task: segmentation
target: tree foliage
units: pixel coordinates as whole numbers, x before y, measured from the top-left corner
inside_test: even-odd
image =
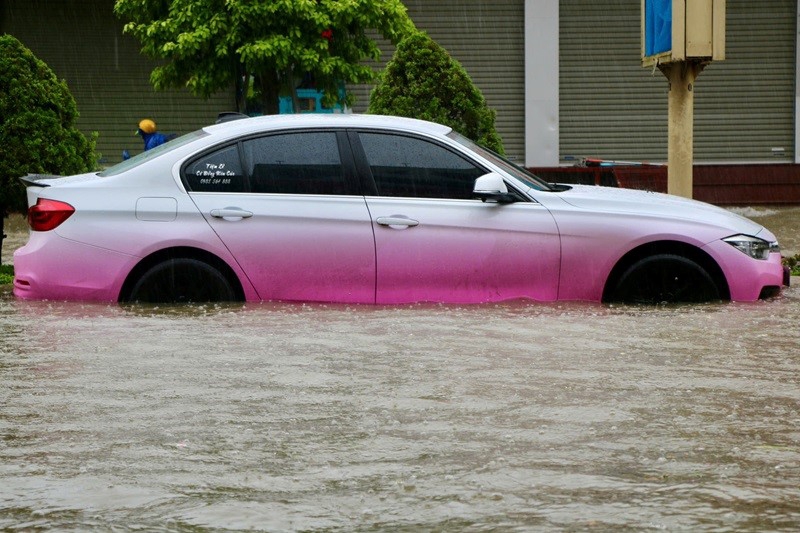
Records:
[[[481,92],[474,84],[465,69],[439,45],[423,32],[414,32],[400,42],[393,57],[380,76],[370,98],[368,113],[395,115],[427,120],[444,124],[482,145],[499,153],[503,153],[502,141],[495,128],[495,111],[489,108]]]
[[[81,173],[94,169],[96,164],[95,137],[88,139],[74,126],[78,116],[76,103],[65,82],[57,78],[53,71],[12,35],[0,35],[0,42],[0,112],[0,217],[10,212],[24,212],[27,207],[24,187],[18,178],[29,173],[46,173],[62,175]]]
[[[368,33],[372,29],[395,43],[414,28],[400,0],[116,0],[115,13],[126,22],[123,30],[139,39],[145,55],[163,62],[151,72],[151,81],[156,89],[185,86],[194,94],[207,97],[217,91],[236,85],[238,109],[244,111],[244,97],[252,79],[266,113],[277,113],[279,95],[293,87],[304,77],[313,79],[316,87],[325,92],[327,102],[342,101],[338,86],[343,82],[366,83],[375,78],[374,70],[362,61],[380,58],[380,50]]]

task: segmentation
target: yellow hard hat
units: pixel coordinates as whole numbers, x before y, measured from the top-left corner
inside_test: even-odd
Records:
[[[138,128],[143,132],[150,134],[156,132],[156,125],[154,121],[150,119],[144,119],[139,122]]]

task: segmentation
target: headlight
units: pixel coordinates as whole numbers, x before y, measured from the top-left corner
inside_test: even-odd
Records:
[[[724,241],[733,246],[754,259],[764,260],[768,259],[770,253],[780,253],[780,248],[777,241],[770,242],[759,238],[740,234],[723,239]]]

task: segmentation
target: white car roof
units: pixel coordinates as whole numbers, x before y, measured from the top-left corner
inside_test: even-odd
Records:
[[[453,128],[431,122],[403,117],[344,113],[330,113],[328,114],[300,114],[270,115],[238,119],[208,126],[203,129],[209,133],[220,135],[227,137],[269,130],[276,130],[286,128],[343,127],[366,128],[385,128],[438,135],[448,134]]]

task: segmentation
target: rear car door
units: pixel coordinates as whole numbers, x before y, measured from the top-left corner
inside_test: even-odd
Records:
[[[194,202],[250,279],[262,299],[364,303],[374,303],[375,277],[374,239],[369,214],[355,176],[344,131],[311,131],[283,132],[249,138],[211,151],[189,162],[183,169],[184,182]],[[340,151],[340,135],[344,142]]]
[[[375,232],[377,267],[376,301],[384,304],[425,301],[472,303],[522,298],[550,301],[557,298],[560,257],[559,235],[554,219],[546,208],[532,200],[503,205],[472,199],[472,192],[475,179],[489,170],[454,149],[431,139],[391,132],[362,131],[350,136],[363,174],[367,175],[373,192],[366,197]]]

